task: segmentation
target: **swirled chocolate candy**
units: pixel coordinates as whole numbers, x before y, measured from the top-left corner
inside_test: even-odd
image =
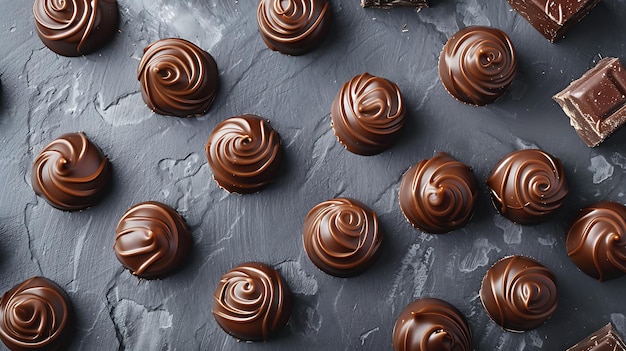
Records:
[[[559,159],[543,151],[536,149],[526,149],[512,152],[503,158],[496,166],[487,180],[487,184],[490,189],[493,202],[498,212],[514,222],[521,224],[536,224],[552,214],[559,209],[568,193],[568,189],[562,165]]]
[[[63,349],[71,335],[73,324],[73,313],[70,299],[65,291],[55,283],[45,277],[33,277],[15,286],[3,295],[0,301],[0,339],[11,351],[44,350],[56,350]]]
[[[212,56],[191,42],[176,38],[168,38],[159,40],[147,46],[144,51],[138,70],[138,80],[140,81],[142,98],[148,107],[157,114],[183,117],[200,116],[206,114],[215,99],[219,84],[217,65]]]
[[[513,81],[517,70],[517,63],[513,45],[507,34],[498,29],[480,26],[472,26],[461,30],[452,36],[445,45],[439,59],[439,75],[445,89],[456,99],[469,104],[482,106],[493,102],[502,96]]]
[[[33,8],[37,33],[44,44],[53,51],[64,56],[78,56],[88,54],[98,49],[111,39],[118,28],[118,6],[116,0],[62,0],[35,0]]]
[[[218,124],[208,139],[206,146],[206,152],[209,164],[213,171],[213,177],[219,186],[230,192],[243,193],[254,193],[273,181],[277,174],[282,156],[280,137],[267,121],[255,115],[246,114],[241,116],[232,117]]]
[[[399,193],[399,199],[401,210],[409,222],[416,228],[423,231],[436,234],[445,233],[463,226],[470,220],[478,193],[478,185],[470,167],[458,161],[449,155],[442,152],[428,160],[423,160],[406,171],[402,178]]]
[[[480,290],[480,296],[483,306],[490,317],[505,330],[517,332],[521,332],[536,328],[549,319],[556,309],[558,301],[558,294],[554,274],[544,266],[532,259],[520,256],[508,256],[499,261],[488,270],[482,282]]]
[[[333,102],[331,110],[331,125],[340,143],[344,145],[351,152],[362,155],[374,155],[387,149],[395,142],[404,124],[405,108],[402,102],[402,96],[396,84],[384,78],[374,76],[364,73],[354,77],[343,85]]]
[[[172,272],[182,264],[188,255],[193,240],[183,218],[172,208],[159,202],[151,201],[137,204],[129,209],[122,217],[117,224],[115,242],[113,248],[118,259],[125,268],[129,269],[132,274],[138,277],[148,279],[160,278]]]
[[[308,256],[315,265],[326,273],[340,277],[347,277],[357,275],[372,265],[378,257],[383,239],[383,234],[380,230],[376,213],[363,204],[353,199],[337,198],[320,203],[310,210],[304,222],[303,237],[304,247]]]
[[[288,287],[276,270],[262,263],[254,262],[248,262],[235,267],[222,276],[213,296],[213,305],[212,312],[217,322],[223,330],[237,339],[249,341],[263,341],[274,337],[287,323],[291,314],[291,293]]]
[[[257,20],[260,34],[262,39],[271,50],[278,51],[284,54],[293,55],[301,55],[310,51],[321,43],[330,27],[331,8],[328,0],[261,0],[258,7]]]
[[[616,278],[626,273],[626,206],[613,202],[601,202],[581,210],[570,228],[567,235],[566,246],[570,259],[585,273],[601,281]]]
[[[82,132],[64,134],[47,145],[35,159],[31,175],[31,185],[36,194],[42,197],[52,206],[62,210],[71,211],[84,209],[95,204],[104,195],[111,176],[111,166],[108,160],[96,145],[91,142]]]
[[[436,351],[440,350],[459,351],[472,351],[472,341],[469,328],[461,313],[452,305],[442,300],[433,298],[421,298],[408,305],[400,315],[395,324],[393,332],[393,347],[395,351]]]

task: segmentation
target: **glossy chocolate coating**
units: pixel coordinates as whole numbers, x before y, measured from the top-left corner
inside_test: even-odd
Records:
[[[138,70],[138,80],[140,81],[142,97],[147,106],[156,113],[163,115],[186,117],[205,115],[212,104],[218,91],[219,81],[217,65],[212,56],[191,42],[176,38],[168,38],[159,40],[147,46],[144,51]]]
[[[433,298],[422,298],[411,303],[405,308],[396,321],[393,332],[393,347],[395,351],[473,351],[471,335],[467,323],[460,312],[452,305],[442,300]]]
[[[427,160],[423,160],[406,171],[402,178],[399,193],[399,200],[401,209],[407,220],[417,229],[430,233],[438,234],[445,233],[463,226],[469,221],[473,213],[474,205],[478,195],[478,185],[470,167],[458,161],[446,153],[442,152]]]
[[[257,13],[258,28],[262,39],[270,49],[289,55],[301,55],[310,51],[321,43],[330,27],[331,8],[328,0],[260,0]]]
[[[129,269],[132,274],[138,277],[148,279],[161,278],[178,268],[187,257],[192,245],[192,238],[183,218],[172,208],[160,202],[150,201],[137,204],[130,208],[122,217],[117,224],[115,242],[113,248],[118,259],[125,268]]]
[[[78,56],[88,54],[98,49],[111,39],[118,28],[118,6],[116,0],[66,0],[62,1],[56,0],[35,0],[33,8],[37,33],[44,44],[53,51],[64,56]]]
[[[276,270],[262,263],[254,262],[248,262],[235,267],[222,276],[213,296],[213,305],[212,312],[217,322],[224,331],[238,339],[248,341],[263,341],[274,337],[287,323],[291,314],[291,293],[288,287]]]
[[[404,124],[405,108],[399,88],[396,84],[384,78],[374,76],[364,73],[354,77],[343,85],[333,102],[331,110],[331,125],[339,141],[351,152],[362,155],[372,155],[380,153],[390,147],[396,140]]]
[[[567,349],[566,351],[626,351],[626,345],[611,323],[609,323],[575,345]]]
[[[70,299],[65,291],[55,283],[45,277],[33,277],[15,286],[3,295],[0,301],[0,339],[11,351],[46,350],[62,350],[71,335],[73,326],[73,313]]]
[[[493,102],[503,95],[514,79],[517,69],[516,57],[513,45],[507,34],[498,29],[480,26],[473,26],[462,29],[452,36],[445,45],[439,59],[439,75],[445,89],[455,98],[465,103],[482,106]]]
[[[42,197],[52,206],[62,210],[71,211],[84,209],[95,204],[105,194],[111,175],[111,166],[108,159],[102,153],[98,147],[89,140],[82,132],[64,134],[47,145],[36,158],[33,165],[31,175],[31,185],[36,194]]]
[[[613,202],[601,202],[582,210],[570,227],[567,235],[566,246],[570,259],[585,273],[601,281],[618,277],[626,274],[626,206]]]
[[[508,256],[499,261],[488,270],[482,282],[480,297],[486,311],[491,318],[504,329],[510,331],[521,332],[536,328],[545,322],[555,312],[558,302],[558,294],[554,274],[544,266],[532,259],[520,256]]]
[[[545,152],[537,149],[525,149],[512,152],[503,158],[496,166],[487,180],[487,184],[490,189],[494,205],[500,214],[519,224],[535,224],[540,222],[560,208],[568,193],[568,189],[563,168],[560,160]]]
[[[340,277],[347,277],[356,275],[362,272],[374,263],[379,254],[384,235],[380,229],[376,213],[363,204],[355,200],[346,198],[337,198],[320,203],[312,208],[306,217],[304,224],[303,235],[304,247],[308,256],[315,265],[326,273]]]
[[[213,171],[213,177],[219,186],[230,192],[243,193],[255,193],[273,181],[278,172],[282,155],[280,137],[267,121],[255,115],[246,114],[241,116],[232,117],[218,124],[208,139],[206,146],[206,152],[209,164]]]

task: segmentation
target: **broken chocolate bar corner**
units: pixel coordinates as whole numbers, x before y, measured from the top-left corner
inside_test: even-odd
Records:
[[[361,6],[364,7],[381,8],[404,7],[412,7],[421,8],[429,6],[428,0],[361,0]]]
[[[575,345],[567,349],[566,351],[626,351],[626,345],[611,323],[610,323],[603,327]]]

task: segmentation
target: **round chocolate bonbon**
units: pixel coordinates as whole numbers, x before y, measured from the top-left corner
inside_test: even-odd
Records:
[[[212,312],[217,322],[224,331],[238,339],[248,341],[263,341],[274,337],[287,323],[291,314],[291,293],[288,287],[276,270],[262,263],[254,262],[248,262],[235,267],[222,276],[213,296],[213,305]]]
[[[176,38],[168,38],[159,40],[147,46],[144,51],[138,70],[138,79],[141,84],[141,92],[143,100],[150,109],[159,114],[182,117],[200,116],[206,114],[213,102],[217,93],[219,82],[217,65],[212,56],[191,42]]]
[[[544,266],[534,260],[521,256],[508,256],[499,261],[488,270],[482,282],[480,290],[480,297],[486,311],[491,318],[505,330],[517,332],[521,332],[536,328],[545,322],[556,310],[558,302],[558,294],[554,274]]]
[[[517,66],[514,48],[508,36],[501,30],[494,28],[479,26],[473,26],[462,29],[452,36],[445,45],[439,59],[439,72],[440,78],[446,90],[456,99],[469,104],[481,106],[493,102],[503,95],[514,79],[517,70]]]
[[[149,201],[133,205],[122,217],[117,224],[115,242],[113,248],[118,259],[125,268],[129,269],[132,274],[138,277],[148,279],[161,278],[178,268],[187,257],[192,245],[193,240],[183,218],[171,207],[156,201]]]
[[[340,143],[344,145],[351,152],[362,155],[372,155],[377,154],[389,148],[396,140],[404,124],[405,108],[399,88],[396,84],[384,78],[374,76],[364,73],[354,77],[343,85],[333,102],[331,110],[331,125]]]
[[[340,277],[347,277],[357,275],[372,265],[378,257],[383,239],[383,234],[379,227],[378,219],[376,213],[363,204],[355,200],[346,198],[337,198],[320,203],[312,208],[305,219],[303,233],[303,242],[306,253],[314,264],[326,273]]]
[[[32,167],[31,180],[32,187],[36,194],[44,198],[50,205],[61,210],[72,211],[84,209],[95,204],[104,194],[111,177],[111,166],[108,159],[103,155],[99,148],[88,139],[83,132],[64,134],[47,145],[36,158]]]
[[[442,152],[427,160],[423,160],[406,171],[402,178],[399,193],[399,199],[401,210],[408,221],[417,229],[430,233],[438,234],[445,233],[463,226],[469,221],[473,213],[474,205],[478,195],[478,185],[471,168],[463,163],[458,161],[446,153]]]
[[[230,192],[234,192],[243,194],[256,192],[273,181],[277,174],[282,156],[280,137],[267,121],[255,115],[246,114],[241,116],[232,117],[218,124],[208,139],[206,146],[206,153],[209,164],[213,171],[213,177],[219,186]]]
[[[566,246],[569,257],[581,270],[590,276],[601,281],[615,278],[626,274],[626,206],[615,202],[604,201],[581,210],[574,222],[570,227],[567,235]]]

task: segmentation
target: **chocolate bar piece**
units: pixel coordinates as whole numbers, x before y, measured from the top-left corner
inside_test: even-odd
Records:
[[[616,332],[611,323],[609,323],[580,342],[565,351],[622,351],[626,350],[626,345],[617,332]]]
[[[428,0],[361,0],[361,6],[364,7],[387,8],[396,7],[413,7],[420,8],[429,6]]]
[[[566,88],[557,94],[553,98],[570,118],[570,123],[585,143],[591,147],[596,146],[626,122],[626,71],[617,58],[604,58],[593,68],[588,71],[580,78],[574,81]]]
[[[507,0],[513,9],[529,21],[532,26],[551,42],[553,42],[563,37],[566,31],[573,25],[578,22],[585,16],[601,1],[599,0]]]

